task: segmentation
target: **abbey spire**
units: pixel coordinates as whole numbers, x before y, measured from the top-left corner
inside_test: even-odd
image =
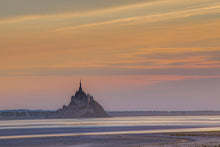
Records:
[[[82,91],[81,81],[80,79],[80,84],[79,91]]]
[[[78,91],[76,91],[75,96],[84,95],[85,95],[87,94],[83,91],[82,86],[81,80],[80,79],[80,83]]]

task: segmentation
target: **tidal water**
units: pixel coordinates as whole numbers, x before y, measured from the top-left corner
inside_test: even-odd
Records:
[[[115,134],[155,133],[177,132],[212,131],[220,131],[220,116],[135,116],[130,117],[121,117],[99,118],[61,119],[44,119],[22,120],[0,120],[0,139],[20,138],[43,137],[66,136],[89,135]]]

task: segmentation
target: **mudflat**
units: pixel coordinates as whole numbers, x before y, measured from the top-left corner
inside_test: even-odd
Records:
[[[78,136],[46,137],[26,138],[4,139],[0,139],[0,147],[10,147],[14,146],[21,147],[74,147],[129,147],[150,147],[163,146],[163,147],[174,146],[220,146],[220,131],[211,132],[194,132],[186,133],[188,132],[178,133],[162,133],[140,134],[131,134],[109,135],[90,135]]]
[[[34,138],[27,138],[7,139],[1,139],[0,142],[0,146],[3,147],[11,147],[17,145],[15,146],[22,147],[55,147],[53,146],[62,147],[110,147],[115,146],[113,147],[122,146],[131,146],[151,144],[162,143],[179,142],[183,142],[188,140],[182,139],[178,139],[166,137],[165,136],[161,137],[157,134],[124,134],[122,135],[97,135],[79,136],[75,136],[55,137],[46,137],[40,138],[42,137]]]

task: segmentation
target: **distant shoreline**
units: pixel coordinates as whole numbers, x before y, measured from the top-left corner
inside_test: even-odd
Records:
[[[108,111],[107,113],[111,116],[190,116],[207,115],[220,115],[220,111]]]
[[[209,116],[220,115],[220,111],[107,111],[107,114],[111,117],[117,117],[136,116]],[[5,120],[24,119],[53,119],[53,117],[49,117],[47,116],[51,113],[53,113],[56,111],[50,110],[30,110],[22,109],[18,109],[16,110],[0,110],[0,120]],[[58,118],[59,120],[59,117],[54,117],[55,119]],[[83,117],[86,118],[91,118],[91,117]],[[76,118],[78,117],[74,117],[72,118]]]

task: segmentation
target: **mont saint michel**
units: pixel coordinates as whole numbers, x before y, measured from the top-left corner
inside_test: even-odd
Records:
[[[64,117],[68,118],[75,117],[104,117],[108,116],[101,105],[93,99],[95,98],[89,94],[87,94],[83,91],[81,81],[80,82],[79,90],[71,97],[71,101],[68,106],[64,105],[63,108],[58,109],[54,115],[56,117]]]
[[[84,92],[82,88],[82,84],[80,80],[79,88],[71,98],[71,99],[70,103],[66,106],[67,105],[63,105],[63,107],[55,111],[35,110],[26,110],[22,109],[16,110],[9,110],[1,111],[0,114],[0,119],[15,119],[42,118],[69,118],[98,117],[108,117],[108,115],[104,110],[102,106],[96,101],[94,100],[93,96]]]

